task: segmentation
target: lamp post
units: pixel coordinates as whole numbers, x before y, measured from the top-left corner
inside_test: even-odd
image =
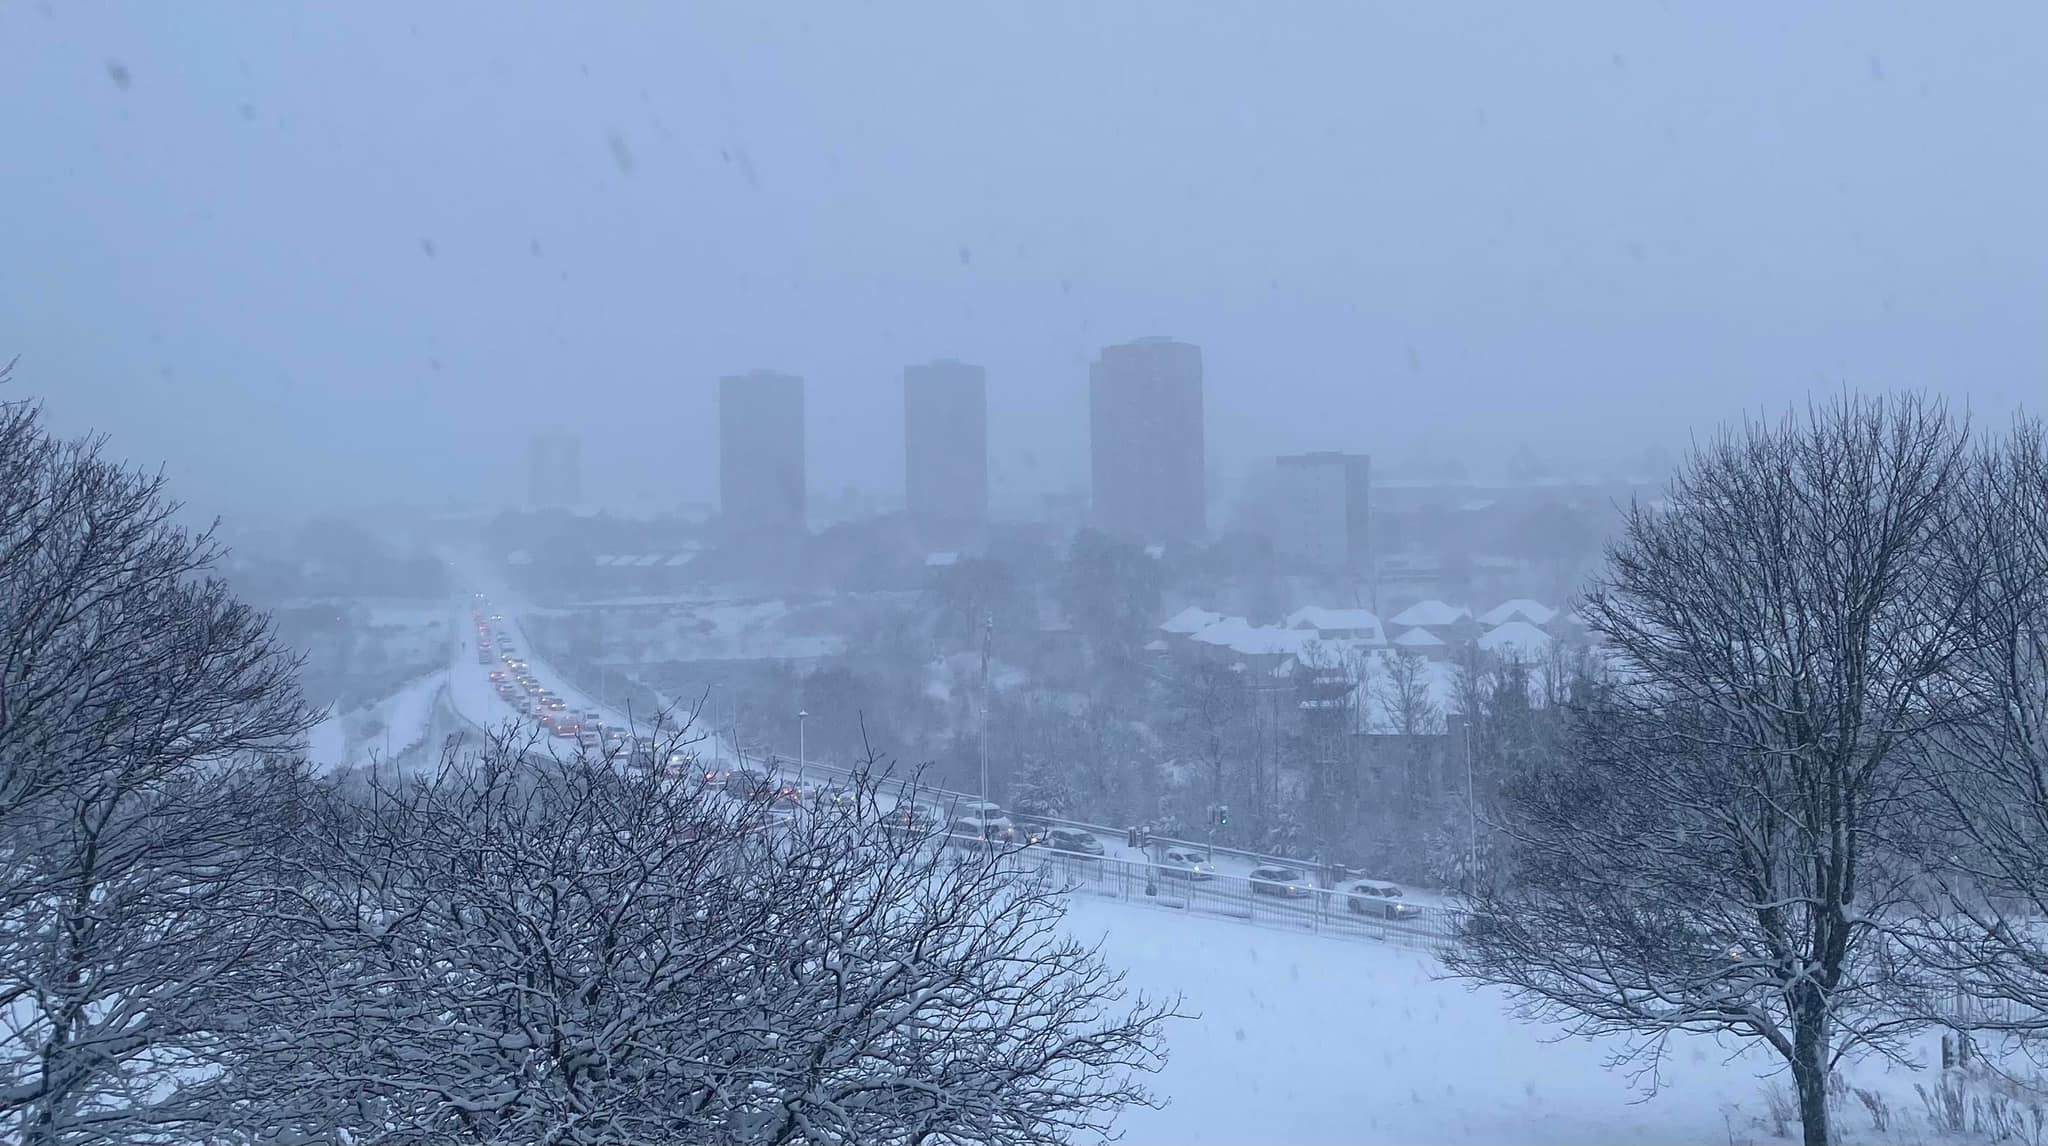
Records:
[[[797,784],[802,785],[805,764],[804,722],[807,716],[807,711],[800,709],[797,715],[799,727],[799,749],[797,779]]]
[[[980,748],[980,798],[984,805],[989,801],[988,743],[989,701],[989,672],[993,625],[992,613],[985,613],[984,624],[984,638],[981,661]]]

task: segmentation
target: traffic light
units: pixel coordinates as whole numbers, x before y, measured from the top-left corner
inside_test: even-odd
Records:
[[[1217,809],[1217,815],[1219,826],[1227,826],[1229,822],[1229,810],[1227,805],[1219,805]]]

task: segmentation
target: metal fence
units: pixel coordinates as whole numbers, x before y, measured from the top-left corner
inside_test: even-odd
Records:
[[[1258,890],[1248,878],[1223,875],[1194,880],[1185,870],[1030,847],[1016,854],[1019,863],[1073,894],[1101,896],[1127,904],[1235,920],[1260,926],[1324,936],[1392,942],[1434,949],[1454,941],[1460,930],[1461,911],[1348,894],[1340,890],[1308,889],[1294,897]]]

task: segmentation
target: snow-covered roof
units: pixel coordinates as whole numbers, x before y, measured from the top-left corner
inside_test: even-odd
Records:
[[[1183,635],[1190,635],[1199,631],[1224,619],[1222,614],[1209,611],[1191,605],[1177,613],[1159,626],[1162,631]]]
[[[926,567],[945,567],[955,565],[958,559],[958,554],[954,552],[933,552],[926,556],[925,561]]]
[[[694,554],[688,553],[679,553],[670,556],[663,564],[668,567],[678,567],[688,563],[694,559]]]
[[[1306,606],[1296,610],[1287,617],[1287,628],[1312,629],[1322,632],[1356,633],[1369,638],[1381,638],[1382,626],[1380,619],[1368,609],[1341,609],[1312,606]]]
[[[1391,643],[1396,646],[1410,648],[1443,647],[1445,642],[1424,628],[1416,628],[1394,638]]]
[[[1480,615],[1479,621],[1488,627],[1502,625],[1511,621],[1520,620],[1538,626],[1549,624],[1557,615],[1557,610],[1527,598],[1516,598],[1505,602]]]
[[[1440,600],[1428,599],[1410,606],[1391,618],[1391,623],[1400,626],[1448,626],[1470,618],[1470,611],[1465,608],[1451,605]]]
[[[1170,647],[1163,639],[1156,639],[1143,646],[1144,651],[1151,652],[1160,652],[1167,651]]]
[[[1316,639],[1312,632],[1264,626],[1253,626],[1240,617],[1227,617],[1194,633],[1192,639],[1208,645],[1226,648],[1244,655],[1294,655],[1304,646]]]
[[[1515,648],[1525,652],[1540,652],[1553,641],[1548,634],[1526,621],[1514,620],[1497,626],[1480,637],[1478,643],[1481,648],[1490,651],[1499,651],[1509,648]]]

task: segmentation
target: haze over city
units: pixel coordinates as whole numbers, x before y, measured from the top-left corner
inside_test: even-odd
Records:
[[[522,472],[505,444],[557,424],[590,437],[590,495],[602,501],[710,500],[717,454],[706,410],[718,376],[761,367],[806,377],[815,486],[896,493],[902,465],[896,384],[904,365],[950,355],[988,368],[997,501],[1086,486],[1086,363],[1106,344],[1163,334],[1200,344],[1207,363],[1211,463],[1233,482],[1264,456],[1317,448],[1462,456],[1480,467],[1525,443],[1566,470],[1601,469],[1647,442],[1678,448],[1695,429],[1813,392],[1926,385],[2001,415],[2048,376],[2041,200],[2048,101],[2026,98],[2044,15],[2025,5],[1973,22],[1906,6],[1807,6],[1763,15],[1621,4],[1562,9],[1057,5],[971,13],[946,4],[343,9],[15,4],[0,6],[0,98],[14,112],[4,164],[13,225],[0,233],[0,343],[24,358],[16,387],[46,397],[55,425],[111,431],[125,455],[164,462],[208,506],[356,508],[411,499],[487,505]]]

